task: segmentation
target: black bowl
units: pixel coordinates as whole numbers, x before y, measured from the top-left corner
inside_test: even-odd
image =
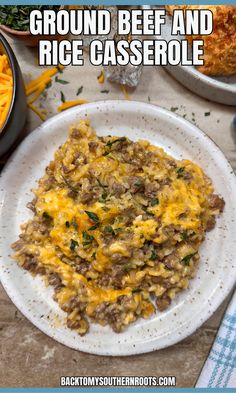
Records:
[[[0,132],[0,157],[2,158],[10,149],[16,142],[25,125],[27,111],[27,107],[25,89],[23,80],[20,68],[13,51],[7,41],[1,33],[0,35],[0,54],[5,54],[8,58],[10,66],[12,71],[13,79],[13,89],[12,100],[6,120]]]

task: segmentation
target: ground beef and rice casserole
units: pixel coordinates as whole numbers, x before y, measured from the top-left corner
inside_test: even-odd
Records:
[[[54,159],[46,169],[45,175],[39,180],[38,188],[34,191],[35,197],[28,207],[34,212],[33,218],[23,225],[19,240],[12,246],[15,251],[14,257],[23,268],[34,274],[42,274],[49,285],[53,285],[55,290],[54,298],[67,314],[67,326],[82,335],[88,331],[90,321],[105,325],[110,325],[115,332],[120,332],[128,325],[139,318],[149,318],[154,312],[166,309],[177,293],[188,287],[189,280],[194,276],[199,260],[199,247],[205,238],[205,232],[214,228],[216,216],[224,209],[224,200],[214,193],[211,181],[203,172],[200,167],[188,160],[176,160],[157,147],[144,140],[133,142],[125,137],[97,137],[88,120],[82,120],[77,127],[72,127],[67,141],[56,151]]]

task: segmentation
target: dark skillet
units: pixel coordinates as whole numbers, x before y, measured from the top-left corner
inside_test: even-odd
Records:
[[[27,109],[26,98],[24,84],[20,68],[13,51],[7,41],[1,33],[0,36],[0,54],[5,54],[8,58],[10,66],[12,71],[13,79],[13,91],[12,100],[8,114],[5,122],[0,132],[0,160],[5,155],[14,144],[18,138],[24,127],[26,119]]]

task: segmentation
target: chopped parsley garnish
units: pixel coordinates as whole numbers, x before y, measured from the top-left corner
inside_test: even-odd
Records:
[[[188,239],[188,235],[187,231],[185,231],[180,234],[182,240],[186,241]]]
[[[143,185],[143,180],[139,178],[139,179],[136,180],[134,184],[135,186],[139,187]]]
[[[73,221],[72,219],[71,224],[76,230],[78,230],[78,223],[74,220]]]
[[[121,137],[123,138],[119,138],[117,139],[112,141],[108,141],[106,145],[108,147],[110,147],[114,144],[119,142],[123,142],[126,141],[126,137]]]
[[[210,112],[206,112],[205,111],[204,116],[210,116],[211,113]]]
[[[88,216],[90,220],[97,224],[98,222],[99,224],[99,216],[98,218],[97,214],[94,213],[89,211],[85,211],[85,212]]]
[[[71,251],[75,251],[75,249],[78,245],[78,242],[72,239],[71,238],[70,249]]]
[[[122,270],[123,270],[124,273],[129,273],[132,268],[133,267],[129,264],[128,264],[124,266]]]
[[[90,235],[85,231],[83,231],[82,236],[83,234],[83,239],[87,241],[93,241],[94,239],[95,238],[91,235]]]
[[[100,204],[101,203],[105,203],[106,201],[107,195],[108,194],[104,192],[104,194],[103,192],[100,198],[99,199]]]
[[[61,91],[60,90],[61,102],[65,103],[66,99],[64,93]]]
[[[151,206],[154,206],[159,204],[159,199],[157,198],[153,198],[151,201]]]
[[[83,231],[82,235],[84,240],[83,242],[83,246],[87,246],[91,244],[94,239],[95,238],[91,235],[90,235],[85,231]]]
[[[108,188],[108,186],[101,183],[102,182],[98,179],[100,178],[98,178],[96,179],[100,187],[104,188],[102,189]]]
[[[150,257],[151,262],[152,261],[155,261],[157,259],[157,255],[155,251],[153,249]]]
[[[69,221],[67,221],[66,220],[65,225],[68,229],[70,226],[70,225]]]
[[[104,227],[104,233],[109,234],[115,235],[115,232],[111,225],[108,225]]]
[[[185,168],[183,167],[178,168],[176,169],[177,177],[177,178],[181,178],[182,177],[185,170]]]
[[[110,91],[105,89],[100,91],[102,92],[100,93],[103,93],[108,94],[109,92]]]
[[[197,252],[190,254],[185,256],[185,257],[180,261],[184,263],[184,265],[189,266],[190,261],[193,256],[196,255]]]
[[[87,230],[92,231],[98,228],[99,224],[100,223],[98,223],[94,225]]]
[[[107,185],[103,185],[99,179],[98,178],[96,179],[99,185],[103,190],[103,192],[99,201],[102,203],[104,203],[108,195],[106,191],[106,187],[107,189],[108,187]]]
[[[83,90],[83,86],[80,86],[77,91],[76,96],[80,95],[81,94]]]
[[[140,293],[142,290],[139,288],[134,288],[133,290],[132,288],[132,293]]]
[[[175,112],[180,108],[176,107],[172,107],[169,109],[173,112]]]
[[[66,185],[73,193],[78,194],[78,190],[68,182],[68,181],[63,175],[62,177]]]
[[[57,77],[56,75],[55,82],[57,82],[64,85],[71,83],[69,81],[63,80],[59,78],[58,79],[58,75]]]
[[[103,200],[107,200],[106,199],[108,195],[107,192],[104,191],[101,196],[102,201]]]

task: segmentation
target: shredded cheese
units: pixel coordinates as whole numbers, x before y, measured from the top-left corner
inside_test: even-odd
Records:
[[[50,285],[56,284],[55,299],[67,314],[67,325],[82,335],[88,331],[89,323],[88,318],[102,325],[111,325],[117,332],[141,317],[148,318],[155,312],[154,299],[157,307],[162,310],[167,307],[176,294],[187,287],[196,270],[199,258],[198,251],[204,239],[209,220],[215,219],[219,211],[211,208],[210,201],[218,198],[217,203],[224,203],[214,192],[211,182],[199,166],[188,160],[177,160],[165,153],[163,149],[155,146],[144,140],[133,142],[127,138],[112,136],[97,137],[87,118],[70,128],[69,138],[55,153],[54,160],[49,165],[50,172],[46,170],[45,174],[38,183],[38,188],[34,190],[35,199],[34,208],[35,216],[24,225],[22,236],[13,246],[16,251],[15,258],[21,267],[31,270],[37,275],[39,267]],[[130,158],[141,159],[132,165],[130,160],[122,160],[123,154]],[[51,185],[51,175],[55,180]],[[29,254],[32,258],[29,266]],[[51,276],[57,280],[51,282]],[[148,190],[147,196],[143,190]]]
[[[74,106],[81,105],[89,102],[89,101],[81,99],[82,100],[78,100],[65,102],[58,107],[58,112],[60,112],[65,110]]]
[[[98,77],[97,76],[98,83],[103,84],[105,80],[105,77],[103,69]]]
[[[126,88],[124,85],[120,85],[121,90],[123,93],[126,100],[130,100],[130,97]]]
[[[0,55],[0,129],[2,128],[4,124],[8,114],[12,99],[13,85],[13,79],[11,69],[6,55],[4,54],[5,55]]]
[[[29,82],[25,87],[27,97],[31,96],[34,92],[34,94],[29,100],[27,103],[28,107],[32,110],[39,116],[41,120],[45,120],[45,116],[44,113],[32,105],[39,97],[43,92],[48,85],[52,80],[52,77],[59,72],[64,69],[64,66],[58,65],[58,67],[56,67],[49,69],[45,71],[37,78]]]
[[[43,113],[30,103],[28,103],[28,107],[36,114],[37,114],[42,121],[46,120],[45,119],[45,117]]]
[[[28,102],[28,105],[34,103],[42,93],[44,91],[45,87],[43,84],[41,87],[39,85],[38,89],[33,96]]]

